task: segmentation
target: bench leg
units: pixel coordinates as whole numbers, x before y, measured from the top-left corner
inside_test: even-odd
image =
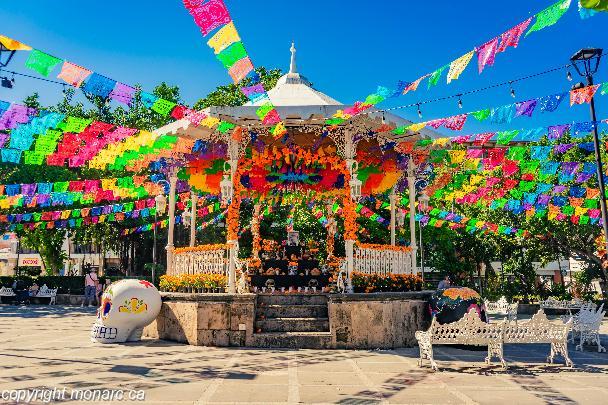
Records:
[[[435,362],[433,356],[433,350],[429,335],[425,333],[420,333],[415,337],[417,337],[419,348],[420,353],[420,357],[418,362],[418,366],[421,367],[424,359],[430,359],[431,368],[434,370],[438,370],[437,364]]]
[[[503,369],[507,369],[506,362],[504,359],[503,352],[503,346],[502,342],[488,342],[488,354],[485,360],[486,364],[490,364],[493,358],[497,357],[501,363]]]
[[[573,368],[573,363],[569,357],[567,345],[567,341],[565,342],[555,342],[551,343],[551,350],[547,360],[552,365],[556,356],[561,355],[564,357],[566,365]]]

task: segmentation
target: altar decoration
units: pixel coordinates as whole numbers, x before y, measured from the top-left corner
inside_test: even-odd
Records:
[[[429,301],[429,309],[432,316],[441,324],[455,322],[464,316],[470,309],[474,308],[477,312],[482,320],[487,322],[488,320],[482,300],[479,294],[475,291],[466,287],[451,287],[451,288],[435,291]]]
[[[91,341],[99,343],[119,343],[140,341],[144,327],[156,319],[160,311],[162,302],[159,292],[153,284],[147,281],[132,279],[124,279],[111,284],[102,295],[100,308],[97,313],[97,318],[91,330]]]

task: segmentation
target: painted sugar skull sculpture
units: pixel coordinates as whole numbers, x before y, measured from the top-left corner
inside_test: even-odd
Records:
[[[139,341],[144,327],[156,319],[161,307],[161,297],[154,285],[146,281],[130,279],[128,280],[121,280],[110,285],[102,296],[101,305],[98,310],[97,319],[91,331],[91,341],[103,343],[117,343]]]

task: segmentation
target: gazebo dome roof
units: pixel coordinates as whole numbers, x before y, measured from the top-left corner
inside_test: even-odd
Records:
[[[281,77],[273,88],[268,91],[268,95],[272,103],[277,107],[284,106],[310,106],[333,105],[341,105],[343,104],[327,95],[313,88],[311,82],[297,71],[296,58],[296,49],[293,42],[291,48],[291,60],[289,72]],[[254,103],[248,102],[245,106],[260,105],[261,101]]]

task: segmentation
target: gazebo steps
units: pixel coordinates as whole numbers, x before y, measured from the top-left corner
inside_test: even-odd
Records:
[[[262,332],[329,332],[329,318],[269,318],[261,320],[257,320],[255,324],[256,326],[256,330],[260,330]]]
[[[302,305],[287,305],[272,304],[256,308],[256,315],[257,319],[266,318],[328,318],[328,308],[327,304],[323,305],[310,305],[306,304]]]
[[[328,298],[326,294],[296,294],[292,293],[288,294],[280,294],[259,294],[257,299],[258,307],[270,305],[322,305],[327,306],[328,302]]]
[[[275,348],[304,349],[328,349],[332,348],[331,342],[332,340],[332,336],[330,332],[269,332],[265,333],[254,333],[253,337],[256,347]]]

